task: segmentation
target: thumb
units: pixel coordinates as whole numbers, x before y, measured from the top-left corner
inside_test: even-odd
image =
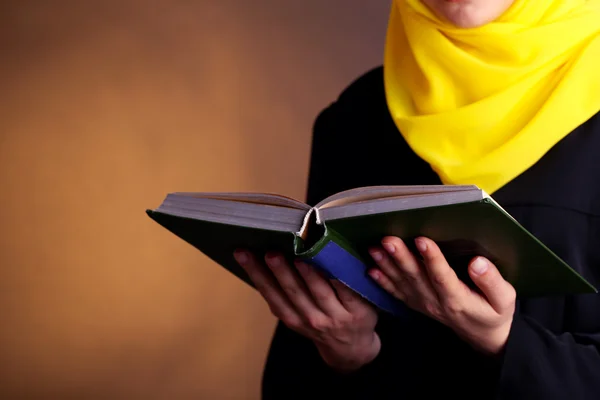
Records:
[[[477,257],[471,261],[469,268],[469,274],[472,280],[483,293],[492,307],[499,313],[506,311],[515,302],[516,294],[514,288],[502,276],[499,271],[490,261],[483,257]]]

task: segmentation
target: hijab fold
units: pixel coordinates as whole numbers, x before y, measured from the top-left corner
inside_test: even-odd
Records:
[[[389,21],[384,60],[384,77],[387,102],[391,114],[399,130],[413,150],[431,166],[445,184],[474,184],[491,194],[533,165],[552,147],[577,127],[600,111],[600,0],[517,0],[501,18],[482,27],[469,29],[457,28],[440,19],[419,0],[394,0]]]

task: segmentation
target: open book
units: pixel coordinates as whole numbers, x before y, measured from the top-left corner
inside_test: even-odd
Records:
[[[365,272],[374,265],[368,253],[369,246],[379,244],[383,236],[399,236],[414,251],[412,238],[426,236],[437,242],[452,267],[466,284],[472,285],[467,272],[468,261],[481,254],[491,260],[522,297],[585,293],[596,293],[595,288],[524,228],[484,192],[475,186],[429,186],[380,186],[356,188],[333,195],[313,207],[285,196],[257,193],[169,193],[160,206],[147,212],[152,219],[252,286],[252,283],[232,256],[235,249],[244,248],[255,252],[260,258],[267,251],[281,251],[291,261],[298,257],[331,277],[342,282],[381,309],[396,314],[402,313],[405,306],[378,286]]]

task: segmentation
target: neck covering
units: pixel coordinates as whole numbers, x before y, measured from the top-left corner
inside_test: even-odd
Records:
[[[397,127],[415,153],[431,165],[444,184],[475,184],[490,195],[533,165],[558,142],[600,110],[600,0],[518,0],[497,20],[481,27],[466,29],[456,27],[438,17],[419,0],[394,0],[388,26],[384,62],[384,80],[387,104]]]

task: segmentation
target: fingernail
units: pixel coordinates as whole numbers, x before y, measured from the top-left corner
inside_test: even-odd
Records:
[[[266,260],[269,265],[274,267],[278,267],[281,263],[281,260],[279,256],[277,255],[271,254],[267,254],[266,256]]]
[[[382,245],[387,252],[391,254],[394,254],[395,250],[395,248],[393,244],[389,243],[382,243]]]
[[[381,261],[383,259],[383,255],[378,251],[374,250],[371,250],[370,253],[372,257],[375,261]]]
[[[419,238],[415,240],[415,243],[418,250],[423,253],[423,252],[427,251],[427,244],[424,239]]]
[[[239,264],[243,265],[247,263],[248,261],[248,256],[245,252],[241,251],[237,251],[234,253],[234,257]]]
[[[369,273],[372,278],[377,281],[379,280],[381,276],[379,271],[377,270],[371,270]]]
[[[472,262],[471,267],[473,271],[476,275],[481,275],[485,273],[488,269],[489,265],[488,261],[482,257],[478,257]]]

